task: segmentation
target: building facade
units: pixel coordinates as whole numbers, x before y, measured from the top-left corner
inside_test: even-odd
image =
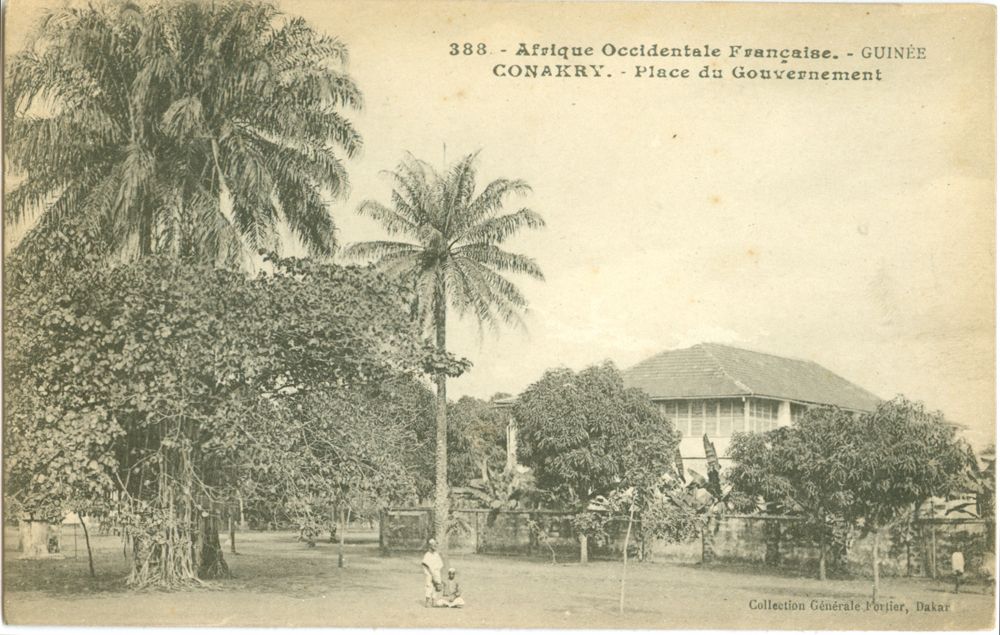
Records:
[[[686,467],[703,473],[705,462],[703,435],[708,434],[724,466],[728,466],[728,448],[733,434],[741,432],[766,432],[798,421],[811,407],[834,406],[853,412],[874,411],[882,399],[813,362],[782,357],[719,344],[703,343],[684,349],[663,351],[624,371],[625,386],[639,388],[646,392],[682,434],[680,449]]]

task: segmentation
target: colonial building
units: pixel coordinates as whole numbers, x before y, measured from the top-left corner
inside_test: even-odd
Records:
[[[686,466],[702,472],[705,457],[703,435],[707,434],[715,446],[723,465],[727,465],[728,449],[732,435],[739,432],[764,432],[796,422],[812,406],[833,406],[856,412],[874,411],[881,399],[813,362],[776,356],[719,344],[704,343],[685,349],[664,351],[637,364],[624,372],[626,386],[643,389],[671,420],[683,436],[679,449]]]

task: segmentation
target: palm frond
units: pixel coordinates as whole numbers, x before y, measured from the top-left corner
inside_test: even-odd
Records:
[[[483,284],[481,278],[471,276],[456,260],[450,259],[442,265],[442,273],[444,277],[450,303],[462,315],[470,312],[474,314],[477,324],[481,329],[483,325],[494,327],[496,322],[495,309],[492,300],[492,291]]]
[[[391,278],[398,280],[405,285],[412,281],[419,259],[419,253],[415,252],[401,252],[385,255],[378,259],[374,266],[378,272],[382,273]]]
[[[503,243],[511,236],[524,229],[537,229],[545,227],[545,221],[541,216],[529,209],[524,208],[515,213],[489,218],[470,228],[457,238],[455,244],[459,246],[470,244],[487,244],[498,245]]]
[[[277,191],[283,217],[291,229],[313,253],[325,256],[331,256],[336,248],[336,226],[327,208],[314,188],[304,186],[300,181],[282,179],[277,180]]]
[[[476,153],[465,157],[443,174],[439,174],[429,164],[407,154],[394,171],[386,172],[393,182],[392,207],[370,200],[359,206],[358,213],[378,221],[390,235],[404,234],[419,244],[382,241],[351,246],[345,254],[355,259],[373,260],[405,278],[414,288],[418,302],[417,308],[426,326],[436,332],[434,302],[443,289],[451,306],[462,314],[473,314],[479,325],[494,328],[504,323],[523,324],[520,315],[527,306],[527,300],[512,282],[498,272],[520,273],[544,280],[542,273],[535,260],[502,250],[496,246],[521,230],[544,227],[544,220],[536,213],[526,208],[511,214],[497,216],[507,196],[527,193],[530,189],[524,181],[501,179],[491,182],[479,196],[474,197]]]
[[[534,259],[518,254],[507,252],[493,245],[483,243],[469,244],[456,249],[456,253],[495,270],[527,275],[544,281],[544,275]]]
[[[368,241],[370,242],[356,243],[351,245],[344,250],[342,255],[348,259],[356,261],[373,261],[399,254],[418,254],[423,251],[419,246],[408,243],[388,241]]]
[[[527,300],[516,286],[504,277],[474,261],[459,257],[457,260],[467,271],[474,272],[475,276],[482,278],[484,284],[488,286],[494,294],[502,303],[514,310],[519,310],[527,308],[528,304]]]
[[[439,180],[439,186],[442,190],[440,197],[442,204],[441,212],[445,215],[441,228],[442,233],[449,241],[456,226],[467,212],[467,208],[475,189],[475,161],[480,153],[476,152],[465,157],[454,166],[445,177]]]
[[[522,180],[496,179],[488,184],[483,190],[468,206],[468,213],[463,216],[462,223],[458,226],[456,234],[465,232],[469,228],[478,224],[487,218],[495,216],[502,210],[505,200],[511,196],[524,196],[531,192],[530,186]]]
[[[391,236],[402,233],[414,235],[419,233],[419,229],[412,220],[395,209],[391,209],[373,200],[365,200],[359,206],[357,211],[360,215],[368,217],[382,225]]]
[[[345,197],[349,183],[341,156],[358,157],[363,146],[361,136],[342,111],[362,107],[361,92],[344,70],[348,50],[341,41],[316,33],[301,19],[284,17],[272,3],[255,0],[228,0],[211,10],[202,3],[188,2],[145,5],[122,2],[52,10],[38,21],[25,51],[11,57],[5,76],[5,160],[25,182],[14,194],[17,203],[5,213],[4,223],[23,222],[29,215],[70,214],[89,215],[102,231],[121,233],[109,241],[132,254],[136,246],[231,260],[241,239],[250,245],[270,244],[277,234],[277,223],[284,222],[315,252],[333,253],[336,231],[323,196]],[[225,189],[233,196],[233,223],[219,214]],[[191,224],[205,223],[202,231],[191,231]]]
[[[462,275],[464,285],[454,293],[453,297],[461,295],[468,296],[462,301],[465,305],[475,307],[478,322],[487,326],[493,331],[503,324],[509,324],[524,327],[520,314],[527,305],[526,301],[514,285],[505,279],[475,262],[464,258],[456,258],[453,262]]]

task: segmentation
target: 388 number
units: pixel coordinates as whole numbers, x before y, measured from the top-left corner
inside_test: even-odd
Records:
[[[485,55],[487,52],[486,45],[482,43],[475,44],[469,43],[460,44],[456,43],[450,43],[450,54],[453,55]]]

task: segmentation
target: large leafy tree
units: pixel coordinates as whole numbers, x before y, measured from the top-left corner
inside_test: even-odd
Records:
[[[944,496],[963,487],[970,470],[978,468],[975,457],[967,443],[955,435],[955,428],[946,421],[941,413],[929,411],[920,403],[899,397],[881,404],[875,412],[858,417],[845,416],[840,423],[847,429],[842,438],[845,442],[831,448],[849,476],[848,487],[852,498],[843,511],[845,519],[872,537],[873,597],[877,599],[879,591],[879,549],[881,531],[908,522],[914,507],[935,496]]]
[[[520,462],[533,470],[538,487],[548,491],[562,509],[584,513],[597,500],[610,498],[632,488],[649,499],[640,506],[651,507],[663,475],[674,473],[674,457],[681,436],[645,393],[637,389],[626,389],[620,373],[611,362],[591,367],[577,373],[563,367],[548,371],[519,396],[514,407],[514,416],[518,425],[518,452]],[[587,526],[580,524],[581,561],[586,561]]]
[[[342,394],[419,368],[419,340],[409,315],[410,292],[370,271],[295,260],[276,262],[276,274],[250,279],[243,274],[206,265],[179,264],[164,255],[109,269],[91,268],[30,284],[6,303],[4,379],[4,494],[9,504],[51,522],[77,502],[107,502],[130,547],[132,583],[172,585],[227,572],[217,540],[220,512],[237,491],[244,458],[261,441],[249,423],[263,403],[280,401],[284,395]],[[285,437],[300,430],[294,418],[278,418],[272,424],[288,424]],[[377,443],[361,434],[346,437],[344,451],[353,444]],[[386,465],[378,452],[369,452],[370,465]],[[345,467],[331,466],[339,477],[351,472]],[[361,408],[349,395],[340,401]]]
[[[825,547],[845,526],[859,531],[864,536],[871,536],[874,598],[879,594],[879,546],[886,530],[899,528],[911,522],[915,510],[931,497],[948,495],[967,486],[969,475],[978,468],[971,450],[939,413],[926,410],[922,404],[900,397],[882,403],[875,412],[859,414],[835,409],[816,409],[794,426],[762,435],[746,435],[735,438],[731,451],[735,464],[730,473],[735,487],[748,494],[762,497],[774,509],[802,516],[812,534]]]
[[[527,207],[512,213],[501,213],[509,196],[526,194],[530,188],[523,180],[495,179],[477,193],[475,154],[469,155],[440,174],[427,163],[408,156],[390,175],[394,186],[391,206],[368,199],[360,205],[358,212],[379,222],[390,235],[406,237],[405,241],[377,241],[355,244],[347,250],[347,257],[377,262],[380,269],[405,280],[416,291],[417,309],[432,337],[435,353],[428,356],[427,370],[436,377],[437,402],[436,423],[435,531],[439,544],[445,545],[448,512],[448,468],[447,377],[459,375],[469,364],[456,362],[447,352],[446,326],[448,304],[460,314],[470,314],[487,327],[520,322],[520,314],[527,306],[527,300],[505,274],[521,274],[544,280],[540,267],[530,258],[501,249],[506,240],[523,229],[544,227],[544,220]]]
[[[335,522],[346,523],[347,516],[377,518],[378,511],[388,505],[410,502],[415,498],[415,475],[409,460],[416,436],[410,424],[413,413],[408,410],[406,400],[395,399],[400,390],[425,389],[415,379],[395,378],[381,382],[367,382],[359,386],[330,388],[262,400],[251,416],[240,422],[236,435],[253,438],[240,460],[241,485],[245,487],[244,497],[252,507],[280,512],[297,524],[301,536],[314,546],[316,536]]]
[[[854,501],[850,486],[851,477],[843,452],[832,450],[851,446],[853,426],[843,424],[854,415],[833,408],[817,408],[809,411],[804,418],[793,426],[785,427],[763,434],[745,433],[734,436],[729,452],[734,464],[727,476],[735,491],[745,495],[745,499],[773,514],[787,514],[801,519],[801,525],[808,537],[816,541],[820,549],[819,578],[826,579],[827,557],[832,545],[841,544],[845,534],[842,511]]]
[[[43,236],[71,223],[94,241],[92,251],[121,259],[160,252],[212,261],[238,261],[247,250],[270,247],[282,222],[314,253],[331,254],[335,246],[334,226],[323,197],[344,195],[348,178],[338,153],[351,157],[359,151],[362,140],[341,111],[361,106],[361,94],[343,69],[348,54],[341,41],[314,32],[302,19],[285,17],[266,1],[238,0],[210,4],[188,1],[144,5],[121,1],[53,10],[40,19],[26,49],[12,56],[7,67],[4,106],[5,159],[16,184],[6,194],[4,224],[32,227],[21,246],[27,250],[45,248]]]

